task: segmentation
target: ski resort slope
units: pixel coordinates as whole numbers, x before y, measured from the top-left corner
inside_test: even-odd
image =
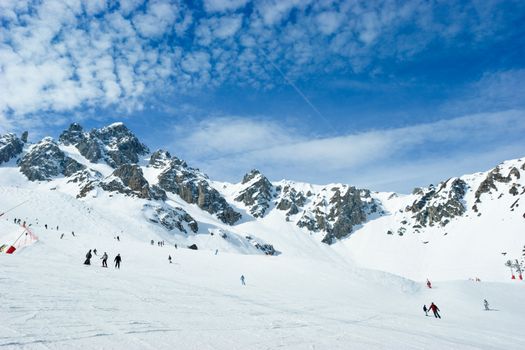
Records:
[[[8,239],[20,233],[21,227],[13,223],[13,217],[29,221],[39,241],[16,251],[13,255],[0,254],[0,349],[350,349],[523,349],[525,341],[521,326],[525,309],[525,283],[495,283],[463,281],[437,283],[431,291],[419,283],[384,272],[362,269],[339,259],[328,259],[324,253],[307,257],[285,254],[274,256],[233,254],[221,251],[177,249],[169,243],[162,247],[148,243],[162,236],[148,225],[138,226],[144,219],[126,216],[126,211],[134,209],[120,202],[117,195],[110,211],[56,191],[10,187],[2,187],[2,207],[8,208],[29,197],[32,201],[1,217],[0,240]],[[425,317],[421,306],[434,302],[440,307],[443,318]],[[98,249],[90,267],[83,264],[87,250]],[[118,252],[123,258],[121,270],[114,269],[111,263]],[[109,256],[109,269],[102,268],[99,259],[105,251]],[[482,311],[484,297],[495,311]],[[246,287],[240,284],[240,275],[246,276]],[[168,255],[172,256],[174,264],[168,264]]]

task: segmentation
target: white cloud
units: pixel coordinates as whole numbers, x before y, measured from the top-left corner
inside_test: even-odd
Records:
[[[178,131],[179,138],[174,147],[182,152],[182,156],[187,159],[197,159],[197,165],[214,177],[235,181],[246,171],[254,167],[260,168],[266,175],[275,180],[283,178],[321,183],[328,179],[383,190],[389,189],[407,191],[412,187],[438,181],[450,176],[461,175],[461,171],[472,171],[490,167],[495,160],[523,156],[525,141],[517,142],[525,131],[525,110],[516,110],[495,113],[471,115],[453,119],[395,129],[377,130],[335,137],[311,138],[276,122],[259,119],[223,118],[208,120]],[[422,150],[426,150],[425,154],[417,156]],[[468,159],[459,162],[463,156]],[[403,175],[402,171],[409,171]]]
[[[143,14],[138,14],[134,16],[133,23],[141,35],[145,37],[156,37],[165,34],[175,22],[178,9],[174,3],[162,1],[153,1],[148,4],[147,11]]]

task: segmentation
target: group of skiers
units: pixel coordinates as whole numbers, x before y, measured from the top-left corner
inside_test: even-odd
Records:
[[[432,302],[428,309],[426,305],[423,306],[423,311],[424,311],[426,316],[428,316],[428,311],[432,311],[436,319],[437,318],[441,318],[440,314],[439,316],[439,311],[440,311],[438,307]]]
[[[91,248],[86,255],[86,259],[84,263],[86,265],[91,265],[92,252]],[[106,267],[107,269],[107,264],[108,256],[106,252],[104,252],[104,253],[100,259],[101,261],[102,259],[102,267]],[[119,253],[117,255],[114,260],[115,264],[115,268],[121,269],[120,268],[120,264],[122,260],[122,259]],[[97,250],[93,248],[93,254],[97,256]]]

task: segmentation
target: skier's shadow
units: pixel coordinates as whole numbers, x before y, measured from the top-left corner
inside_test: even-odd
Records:
[[[484,310],[487,311],[501,311],[498,309],[487,309],[489,310]]]

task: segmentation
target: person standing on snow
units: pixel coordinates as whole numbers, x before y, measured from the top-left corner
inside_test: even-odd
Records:
[[[245,280],[245,279],[244,275],[241,275],[240,280],[242,285],[245,286],[246,285]]]
[[[121,254],[117,254],[117,255],[114,260],[115,264],[115,268],[121,269],[120,268],[120,264],[122,259],[120,255]]]
[[[90,249],[86,255],[86,259],[84,263],[86,265],[90,265],[90,259],[92,258],[91,249]]]
[[[490,310],[488,301],[485,299],[484,300],[484,307],[486,311],[489,311]]]
[[[170,254],[168,258],[170,265],[172,262],[172,258]]]
[[[432,288],[431,283],[427,278],[427,282],[426,283],[428,288],[431,289]]]
[[[441,310],[432,302],[430,306],[430,310],[434,312],[433,313],[435,317],[436,318],[440,318],[441,320],[441,317],[438,312],[439,311]]]
[[[97,255],[97,250],[96,247],[93,251],[94,255]]]
[[[426,316],[428,316],[428,310],[425,304],[423,307],[423,311],[424,311]]]
[[[105,251],[102,257],[101,256],[102,263],[102,267],[106,267],[107,269],[107,262],[108,256],[106,252]]]

